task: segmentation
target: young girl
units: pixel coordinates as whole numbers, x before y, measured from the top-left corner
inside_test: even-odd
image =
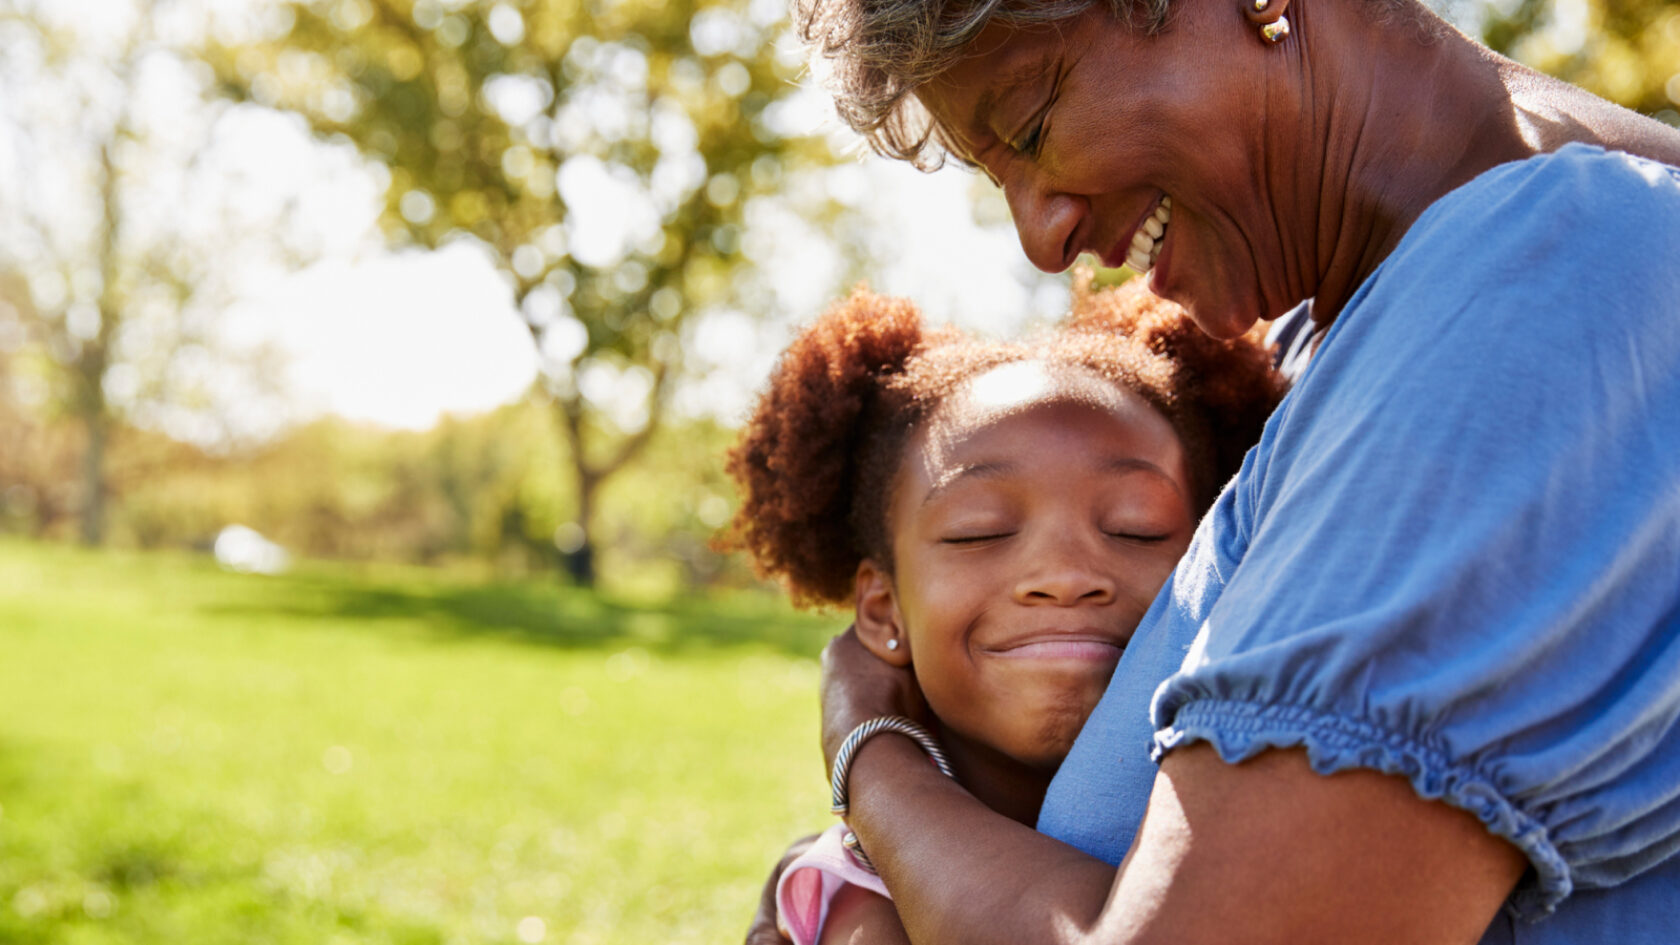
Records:
[[[986,805],[1031,826],[1050,779],[1106,687],[1128,639],[1188,544],[1197,521],[1238,466],[1283,390],[1266,352],[1251,338],[1219,342],[1200,332],[1178,308],[1134,286],[1092,293],[1087,281],[1076,288],[1074,313],[1044,336],[1019,343],[988,343],[948,329],[928,330],[911,303],[858,290],[805,329],[782,356],[729,462],[744,497],[732,534],[764,572],[782,578],[798,604],[853,605],[858,638],[880,659],[913,670],[955,777]],[[858,922],[881,922],[882,883],[843,846],[839,824],[784,872],[777,895],[785,934],[798,944],[849,940]]]

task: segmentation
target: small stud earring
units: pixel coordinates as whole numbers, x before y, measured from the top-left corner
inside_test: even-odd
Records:
[[[1264,12],[1269,5],[1269,0],[1253,0],[1252,8],[1254,13],[1259,13]]]
[[[1286,16],[1280,16],[1276,21],[1262,25],[1260,29],[1260,34],[1263,39],[1274,45],[1282,42],[1289,35],[1290,26]],[[1257,4],[1261,0],[1256,0]]]
[[[886,643],[887,649],[895,651],[899,648],[899,640],[896,638],[890,638]]]

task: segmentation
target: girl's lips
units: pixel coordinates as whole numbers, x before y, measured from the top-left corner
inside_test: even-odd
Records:
[[[1089,636],[1059,635],[1047,635],[1028,639],[991,650],[992,654],[1003,658],[1096,661],[1117,661],[1125,647],[1110,640]]]

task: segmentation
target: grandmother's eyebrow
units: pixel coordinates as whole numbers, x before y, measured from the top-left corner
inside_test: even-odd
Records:
[[[1036,59],[1018,64],[1000,75],[978,98],[970,118],[970,131],[983,135],[991,132],[990,122],[997,105],[1003,96],[1012,92],[1021,84],[1029,82],[1052,72],[1059,51],[1049,51]]]

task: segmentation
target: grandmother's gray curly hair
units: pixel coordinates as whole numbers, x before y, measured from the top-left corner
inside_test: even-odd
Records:
[[[1153,33],[1164,25],[1171,0],[792,0],[792,19],[802,40],[810,47],[814,65],[834,99],[840,117],[882,155],[908,161],[925,170],[939,166],[952,150],[933,120],[912,94],[915,89],[956,62],[967,44],[992,22],[1017,28],[1054,23],[1100,6],[1124,21],[1138,16],[1140,26]],[[938,149],[929,155],[930,142]]]

